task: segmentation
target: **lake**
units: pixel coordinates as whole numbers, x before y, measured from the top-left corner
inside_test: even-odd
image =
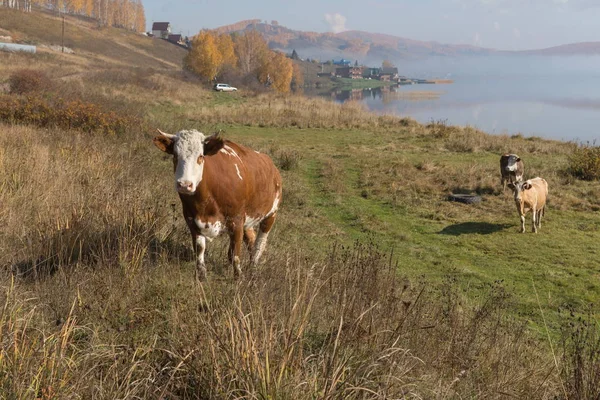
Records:
[[[563,57],[490,56],[467,58],[432,58],[427,60],[397,63],[400,74],[413,78],[445,78],[454,80],[453,84],[424,84],[406,85],[380,89],[357,90],[331,93],[326,96],[341,102],[353,99],[363,102],[370,110],[379,113],[409,116],[420,122],[443,121],[450,125],[469,125],[493,134],[517,134],[569,141],[600,143],[600,57],[567,56]]]

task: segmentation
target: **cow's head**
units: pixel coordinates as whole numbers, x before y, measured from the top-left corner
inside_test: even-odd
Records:
[[[508,158],[507,164],[505,168],[507,170],[505,171],[516,172],[517,170],[517,163],[522,160],[515,154],[510,154]]]
[[[522,193],[526,190],[532,189],[532,185],[530,181],[526,181],[524,182],[511,182],[507,185],[513,192],[515,201],[516,201],[520,202]]]
[[[153,139],[154,144],[162,151],[173,155],[173,159],[175,172],[175,187],[178,192],[184,194],[193,194],[196,190],[203,177],[204,157],[216,154],[224,145],[223,139],[217,133],[210,136],[206,136],[202,133],[196,130],[183,130],[174,135],[163,132],[159,130],[160,134]]]

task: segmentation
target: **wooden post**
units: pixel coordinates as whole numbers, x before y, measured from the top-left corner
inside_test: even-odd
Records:
[[[61,42],[62,40],[62,53],[64,53],[64,41],[65,23],[65,19],[64,14],[63,12],[62,21],[62,37]]]

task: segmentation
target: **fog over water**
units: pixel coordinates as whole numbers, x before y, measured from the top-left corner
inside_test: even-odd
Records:
[[[375,112],[412,117],[423,123],[442,120],[452,125],[470,125],[491,133],[521,134],[563,140],[587,141],[600,143],[600,56],[583,57],[579,56],[522,56],[507,55],[467,58],[438,57],[420,61],[396,63],[400,74],[413,78],[446,78],[455,80],[453,84],[423,84],[403,86],[391,89],[393,93],[378,90],[353,93],[351,97],[362,101]],[[334,98],[343,102],[350,95],[338,93]],[[435,92],[439,95],[431,99],[431,94],[421,92]],[[420,92],[412,97],[404,92]]]

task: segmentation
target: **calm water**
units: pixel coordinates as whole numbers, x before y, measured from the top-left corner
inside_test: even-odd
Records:
[[[378,89],[329,94],[335,101],[346,101],[349,97],[363,102],[372,110],[379,113],[409,116],[423,123],[442,120],[452,125],[470,125],[491,133],[521,134],[563,140],[587,141],[600,143],[600,57],[481,57],[470,59],[433,59],[417,63],[399,65],[400,73],[413,78],[449,78],[454,80],[453,84],[423,84],[402,86],[385,90]]]

